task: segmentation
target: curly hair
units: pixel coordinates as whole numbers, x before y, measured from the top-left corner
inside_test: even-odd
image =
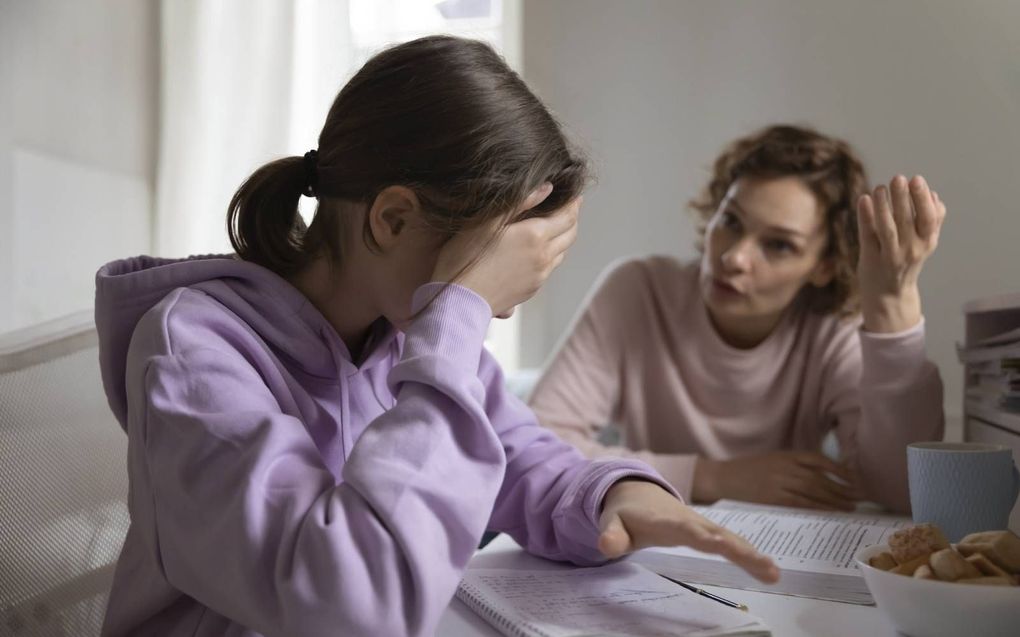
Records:
[[[700,216],[698,249],[703,252],[705,231],[708,221],[717,210],[732,184],[741,177],[770,178],[797,176],[813,193],[823,207],[828,242],[821,258],[832,258],[834,273],[832,281],[824,288],[807,288],[804,293],[808,307],[815,312],[823,314],[836,313],[847,317],[860,309],[856,271],[859,255],[859,238],[855,208],[858,197],[867,191],[867,177],[862,163],[847,142],[807,128],[788,125],[773,125],[732,142],[714,162],[712,177],[699,196],[689,202],[689,206]]]

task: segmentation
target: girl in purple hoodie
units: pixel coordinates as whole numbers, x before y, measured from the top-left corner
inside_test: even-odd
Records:
[[[338,94],[322,130],[318,150],[265,164],[242,185],[230,203],[228,225],[236,255],[169,260],[141,257],[108,264],[97,275],[97,313],[104,384],[113,410],[128,434],[131,524],[118,565],[104,627],[105,635],[431,635],[484,531],[505,531],[532,554],[593,565],[644,546],[684,544],[722,554],[765,581],[777,578],[775,567],[746,542],[691,512],[653,470],[636,460],[590,460],[537,425],[532,413],[504,389],[500,369],[482,345],[488,323],[533,296],[573,242],[586,168],[543,105],[487,44],[448,37],[429,37],[393,47],[370,60]],[[307,228],[296,210],[301,194],[318,198],[318,209]]]

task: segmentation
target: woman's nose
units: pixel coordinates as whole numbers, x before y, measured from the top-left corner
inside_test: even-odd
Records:
[[[752,257],[753,247],[749,241],[745,240],[740,240],[733,244],[723,252],[721,259],[722,263],[727,270],[741,272],[746,271],[750,268]]]

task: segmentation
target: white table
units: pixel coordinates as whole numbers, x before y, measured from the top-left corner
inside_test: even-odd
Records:
[[[748,606],[751,613],[763,620],[776,637],[891,637],[899,635],[882,613],[875,607],[793,597],[776,594],[703,586],[707,590]],[[469,568],[497,567],[538,570],[550,567],[551,563],[527,554],[508,535],[502,534],[472,558]],[[459,600],[454,599],[444,615],[436,632],[437,637],[500,637],[500,633],[491,627]]]

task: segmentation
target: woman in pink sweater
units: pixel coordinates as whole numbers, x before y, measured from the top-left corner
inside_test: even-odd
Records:
[[[646,460],[686,498],[707,503],[722,498],[813,508],[851,509],[859,499],[873,500],[898,511],[908,509],[905,446],[912,441],[940,439],[943,432],[942,384],[936,366],[927,359],[918,278],[924,261],[935,250],[946,207],[922,177],[898,177],[868,193],[863,165],[845,142],[802,128],[775,125],[732,143],[715,162],[714,173],[702,196],[691,204],[703,220],[700,262],[682,263],[664,256],[618,262],[602,278],[538,383],[530,401],[541,422],[590,456],[619,455]],[[624,446],[606,446],[596,440],[609,422],[620,426]],[[837,462],[820,453],[821,441],[830,430],[835,432],[842,456]]]

